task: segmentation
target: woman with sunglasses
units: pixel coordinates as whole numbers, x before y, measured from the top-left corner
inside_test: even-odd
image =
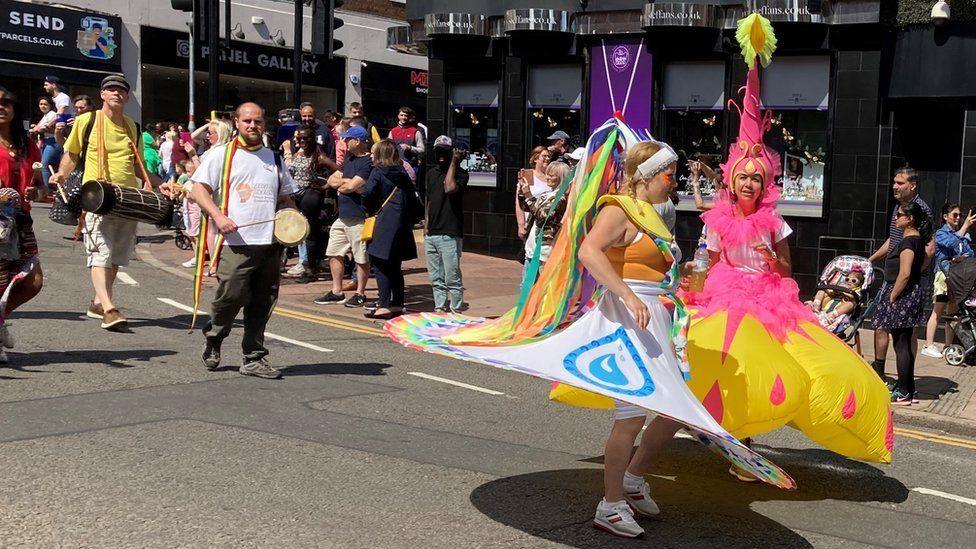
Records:
[[[955,314],[956,304],[949,301],[947,282],[948,271],[951,265],[974,255],[968,231],[976,220],[976,215],[971,211],[964,217],[958,203],[946,203],[942,210],[942,218],[945,224],[935,232],[936,248],[934,259],[935,266],[934,287],[934,307],[926,325],[926,342],[920,351],[923,355],[934,358],[941,358],[942,354],[934,344],[935,335],[939,321],[947,308],[950,315]],[[953,333],[946,322],[946,346],[953,342]]]
[[[294,197],[296,205],[310,224],[309,236],[299,247],[299,264],[288,273],[300,275],[297,282],[306,284],[315,280],[315,273],[323,257],[324,246],[322,224],[322,216],[325,199],[324,179],[322,175],[328,171],[335,171],[335,164],[321,150],[316,140],[315,127],[304,125],[294,132],[294,140],[282,143],[285,164],[300,190]]]
[[[897,382],[892,386],[891,399],[893,404],[907,406],[917,402],[914,380],[915,354],[912,347],[915,327],[923,324],[925,319],[923,310],[926,291],[921,282],[923,266],[926,258],[925,247],[932,237],[930,218],[917,203],[911,202],[898,208],[895,219],[896,227],[903,230],[903,238],[898,247],[898,254],[885,259],[884,270],[886,284],[872,320],[873,324],[890,332],[896,357],[897,371]]]
[[[13,223],[17,239],[8,234],[7,239],[0,239],[0,296],[5,296],[0,302],[3,306],[0,310],[0,363],[8,363],[4,348],[13,348],[13,340],[4,321],[11,312],[37,295],[42,286],[43,278],[37,255],[37,242],[33,230],[28,199],[35,199],[41,180],[39,174],[32,166],[42,158],[38,149],[21,125],[24,115],[21,106],[11,92],[0,86],[0,188],[0,213],[3,224]]]

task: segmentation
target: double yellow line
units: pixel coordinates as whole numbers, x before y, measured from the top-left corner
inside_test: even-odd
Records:
[[[331,327],[355,332],[370,335],[386,336],[383,330],[354,323],[294,310],[276,307],[274,314],[289,318]]]
[[[976,440],[952,437],[925,432],[902,428],[895,428],[894,433],[900,436],[943,444],[976,450]]]

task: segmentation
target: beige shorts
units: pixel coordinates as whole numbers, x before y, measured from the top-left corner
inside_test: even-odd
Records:
[[[127,266],[135,248],[137,236],[137,221],[87,213],[85,217],[85,226],[84,230],[88,267],[100,267],[109,268],[115,266]]]
[[[364,220],[360,219],[344,219],[340,218],[335,221],[330,228],[328,244],[326,251],[326,257],[345,257],[351,250],[355,263],[364,265],[369,263],[368,255],[366,251],[366,243],[362,239]]]
[[[935,302],[948,302],[948,292],[946,275],[941,270],[937,270],[934,277],[934,288],[933,297]]]

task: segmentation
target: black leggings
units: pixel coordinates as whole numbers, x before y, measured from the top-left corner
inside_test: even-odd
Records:
[[[912,396],[915,392],[914,372],[915,370],[915,355],[912,349],[912,340],[914,336],[914,328],[898,328],[891,329],[890,333],[892,338],[894,351],[896,356],[897,374],[897,380],[896,387],[898,391],[905,395]]]
[[[323,205],[323,194],[320,189],[306,188],[295,195],[297,207],[309,222],[309,233],[305,243],[307,247],[309,267],[314,267],[322,260],[326,242],[321,221]]]
[[[403,261],[396,259],[382,259],[370,254],[370,261],[373,268],[378,288],[378,300],[377,304],[379,308],[403,307],[405,298],[405,283],[401,266]]]

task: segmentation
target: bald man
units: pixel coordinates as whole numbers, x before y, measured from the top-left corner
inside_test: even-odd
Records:
[[[271,150],[263,146],[265,124],[263,108],[255,103],[243,103],[236,110],[235,123],[239,136],[229,144],[215,147],[212,153],[206,155],[194,174],[192,196],[224,238],[217,271],[218,286],[212,306],[211,320],[203,332],[206,339],[202,357],[205,367],[212,371],[220,366],[221,343],[229,335],[237,313],[243,309],[244,335],[242,344],[243,364],[239,370],[241,374],[270,379],[280,378],[281,374],[267,362],[268,351],[264,344],[266,323],[276,303],[280,279],[280,258],[283,248],[273,240],[274,223],[243,226],[249,223],[273,218],[279,206],[295,208],[291,195],[298,191],[293,179]],[[227,183],[227,202],[223,208],[217,205],[224,190],[223,170],[229,147],[233,147]]]

